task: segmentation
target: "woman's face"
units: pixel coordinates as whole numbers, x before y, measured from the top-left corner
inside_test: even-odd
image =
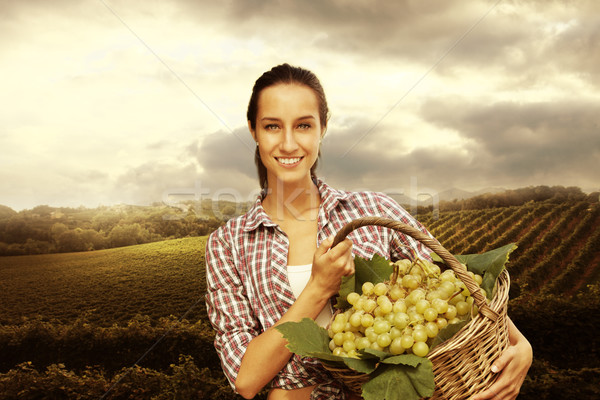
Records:
[[[302,85],[288,84],[280,84],[263,89],[259,96],[256,126],[256,130],[251,132],[258,144],[261,159],[267,171],[267,181],[270,188],[275,184],[275,178],[285,183],[293,183],[300,184],[310,182],[310,170],[317,159],[322,131],[317,97],[312,89]]]

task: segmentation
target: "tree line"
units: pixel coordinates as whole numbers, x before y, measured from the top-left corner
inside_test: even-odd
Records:
[[[94,209],[82,207],[76,208],[54,207],[43,205],[18,212],[6,206],[0,205],[0,256],[87,251],[118,247],[176,238],[208,235],[227,220],[246,211],[250,205],[224,201],[214,202],[209,199],[205,199],[200,202],[191,202],[172,207],[159,203],[148,206],[133,206],[129,205],[103,206]],[[599,192],[586,194],[576,187],[550,186],[532,186],[503,192],[485,194],[461,200],[443,201],[437,205],[419,206],[415,212],[426,213],[437,207],[437,211],[480,210],[492,208],[516,206],[532,202],[550,201],[558,204],[579,201],[598,202]]]
[[[229,202],[214,202],[204,199],[200,204],[189,203],[178,208],[169,207],[159,203],[149,206],[133,206],[129,205],[103,206],[94,209],[82,207],[77,208],[55,207],[44,205],[17,212],[6,206],[0,206],[0,256],[89,251],[133,245],[178,238],[207,235],[223,224],[228,219],[247,210],[245,204],[233,204]]]

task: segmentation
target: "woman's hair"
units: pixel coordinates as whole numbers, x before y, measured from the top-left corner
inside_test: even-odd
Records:
[[[256,129],[259,96],[263,89],[280,84],[294,84],[303,85],[313,90],[317,98],[318,103],[321,128],[325,129],[327,125],[327,121],[329,112],[325,94],[322,86],[315,74],[308,70],[299,67],[295,67],[286,63],[274,67],[258,78],[254,84],[247,112],[247,118],[253,131],[257,130]],[[255,152],[255,161],[258,171],[259,181],[262,189],[267,188],[267,171],[260,157],[258,146]],[[310,170],[312,179],[316,178],[315,172],[318,162],[318,158]],[[320,159],[320,149],[318,156]]]

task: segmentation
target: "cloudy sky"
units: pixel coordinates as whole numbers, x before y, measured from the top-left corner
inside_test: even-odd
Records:
[[[287,1],[232,0],[224,1],[27,0],[0,2],[0,203],[19,210],[45,204],[56,206],[168,203],[182,197],[207,196],[248,200],[258,189],[251,142],[244,117],[252,85],[261,73],[284,61],[313,70],[323,83],[332,113],[318,174],[334,186],[347,190],[368,189],[409,194],[441,191],[453,187],[472,191],[488,187],[516,188],[533,185],[578,186],[585,191],[600,190],[600,1],[550,0],[343,1],[339,0]]]

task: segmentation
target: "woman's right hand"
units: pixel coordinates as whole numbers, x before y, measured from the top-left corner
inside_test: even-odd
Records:
[[[327,293],[329,297],[333,296],[339,292],[342,277],[352,275],[355,271],[352,253],[352,243],[348,238],[331,248],[333,237],[329,237],[322,242],[315,252],[313,259],[311,278],[311,283],[317,285],[322,293]]]

